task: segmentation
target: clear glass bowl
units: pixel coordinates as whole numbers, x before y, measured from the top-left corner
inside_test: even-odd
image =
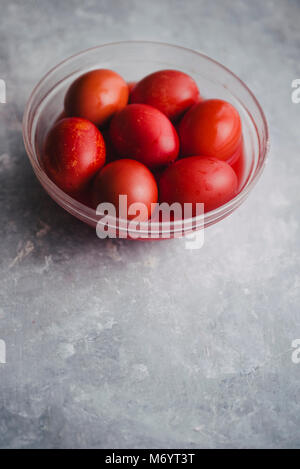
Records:
[[[100,218],[94,209],[84,205],[63,192],[49,179],[44,170],[41,161],[43,142],[48,131],[63,110],[64,95],[70,84],[79,76],[89,70],[100,68],[114,69],[128,81],[135,81],[156,70],[167,68],[181,70],[192,76],[197,83],[201,93],[204,97],[224,99],[232,103],[237,109],[241,117],[243,131],[245,168],[238,195],[227,203],[203,215],[187,220],[183,228],[181,221],[170,224],[163,222],[155,222],[151,228],[153,237],[158,238],[168,238],[184,235],[215,223],[232,213],[246,198],[254,186],[263,170],[269,146],[268,128],[265,116],[256,98],[244,83],[227,68],[210,58],[198,52],[180,47],[162,43],[139,41],[130,41],[102,45],[82,52],[64,61],[51,70],[42,79],[33,90],[26,107],[23,120],[23,136],[26,149],[35,174],[46,191],[60,206],[79,219],[95,228]],[[137,231],[131,231],[124,225],[117,231],[123,237],[128,236],[136,239],[147,237],[141,225]],[[119,221],[111,219],[111,227]]]

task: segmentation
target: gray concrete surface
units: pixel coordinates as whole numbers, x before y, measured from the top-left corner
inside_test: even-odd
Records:
[[[0,106],[0,266],[0,338],[7,343],[7,364],[0,364],[0,447],[7,448],[176,448],[271,448],[300,447],[300,365],[293,363],[291,342],[300,336],[299,150],[300,106],[291,102],[291,81],[300,77],[300,2],[296,0],[272,1],[137,0],[121,1],[30,1],[0,1],[0,77],[7,82],[7,104]],[[122,241],[100,242],[92,230],[67,214],[46,195],[35,178],[22,144],[21,121],[25,103],[33,86],[48,69],[72,53],[101,43],[128,39],[161,40],[201,50],[225,64],[244,79],[260,100],[269,120],[272,146],[269,163],[261,180],[245,204],[229,218],[207,230],[204,248],[198,251],[186,251],[181,240],[145,244]]]

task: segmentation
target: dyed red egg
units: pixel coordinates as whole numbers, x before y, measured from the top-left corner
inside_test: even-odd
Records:
[[[161,70],[147,76],[137,83],[131,91],[130,100],[131,103],[141,103],[150,105],[156,108],[165,114],[170,120],[175,121],[179,119],[189,108],[199,100],[199,91],[196,83],[188,74],[175,70]]]
[[[56,123],[47,135],[44,148],[44,164],[47,175],[52,179],[54,183],[64,191],[70,194],[75,194],[83,190],[91,179],[105,163],[105,144],[102,135],[95,125],[86,119],[78,118],[64,118]]]
[[[128,87],[129,95],[130,96],[132,91],[136,84],[137,83],[132,81],[127,83]],[[129,97],[129,101],[130,103],[130,99]]]
[[[128,85],[119,74],[111,70],[103,69],[99,69],[88,72],[77,79],[70,87],[65,97],[64,107],[67,116],[73,116],[85,118],[89,120],[98,126],[105,124],[115,113],[125,107],[128,101]]]
[[[193,106],[184,116],[179,125],[179,133],[181,148],[181,152],[183,156],[203,155],[216,157],[220,160],[230,162],[236,156],[236,152],[240,145],[242,136],[241,121],[238,111],[229,103],[225,101],[217,99],[209,99],[201,102]]]
[[[131,104],[115,115],[111,122],[110,129],[110,135],[111,141],[117,153],[120,158],[128,158],[137,160],[150,168],[155,168],[174,161],[177,157],[179,152],[179,140],[176,131],[172,124],[166,116],[158,110],[150,106],[142,104]]]
[[[170,204],[177,202],[183,206],[184,203],[193,203],[193,213],[195,214],[195,203],[204,203],[204,211],[207,212],[216,208],[224,204],[234,197],[237,192],[238,182],[236,174],[229,164],[212,157],[193,156],[178,161],[166,169],[160,178],[159,183],[159,187],[160,201]]]
[[[126,216],[129,221],[137,215],[128,212],[129,206],[135,203],[144,204],[146,216],[143,221],[147,220],[151,215],[153,206],[150,204],[156,204],[158,197],[158,188],[154,177],[148,168],[138,161],[129,159],[121,159],[107,164],[97,175],[93,183],[92,194],[93,205],[96,209],[99,203],[107,202],[113,204],[116,210],[116,215],[119,216],[119,195],[127,195],[127,211]]]

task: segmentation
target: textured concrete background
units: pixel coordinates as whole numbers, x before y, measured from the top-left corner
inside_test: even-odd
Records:
[[[300,2],[296,0],[274,1],[137,0],[37,1],[0,1],[0,77],[7,81],[8,103],[0,106],[0,265],[0,336],[7,344],[7,364],[0,364],[0,446],[8,448],[101,447],[129,448],[300,447],[300,366],[292,363],[291,341],[300,337],[299,146],[300,106],[291,102],[291,80],[300,77]],[[248,200],[235,214],[206,231],[205,247],[198,251],[186,251],[181,240],[160,243],[100,242],[92,230],[67,214],[46,195],[35,178],[25,153],[21,133],[21,118],[29,92],[44,72],[70,54],[101,43],[127,39],[162,40],[201,50],[225,64],[244,79],[260,100],[269,120],[272,146],[269,163],[262,178]]]

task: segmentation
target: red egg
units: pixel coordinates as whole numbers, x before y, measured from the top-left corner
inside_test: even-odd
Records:
[[[130,103],[141,103],[150,105],[156,108],[165,114],[170,119],[174,121],[180,118],[184,112],[199,100],[199,91],[196,83],[188,74],[175,70],[161,70],[147,76],[137,83],[131,92],[130,99]]]
[[[67,116],[73,116],[85,118],[89,120],[98,126],[105,124],[115,113],[125,107],[128,101],[128,85],[119,74],[111,70],[103,69],[91,71],[79,77],[70,87],[65,97],[65,111]]]
[[[135,87],[136,84],[137,83],[132,81],[127,83],[128,87],[129,95],[130,97],[132,89]],[[129,97],[129,101],[130,103],[130,99]]]
[[[57,122],[48,134],[45,142],[44,153],[44,163],[46,172],[56,185],[66,192],[73,195],[83,190],[90,180],[105,163],[105,145],[104,140],[100,132],[95,125],[85,119],[79,118],[66,118]]]
[[[144,164],[150,168],[156,168],[162,165],[172,162],[177,158],[179,151],[179,140],[176,132],[173,126],[167,117],[158,110],[150,106],[142,104],[131,104],[115,115],[111,122],[110,129],[110,136],[112,143],[120,158],[129,158],[137,160]]]
[[[158,197],[158,188],[154,177],[148,168],[141,163],[137,161],[129,159],[122,159],[110,163],[100,170],[93,183],[92,195],[93,205],[96,208],[100,203],[107,202],[113,204],[116,210],[117,217],[119,214],[119,195],[127,195],[127,211],[132,203],[140,203],[144,204],[147,214],[143,219],[144,221],[151,217],[152,208],[151,204],[156,204]],[[128,213],[128,210],[126,215],[128,220],[133,219],[136,215]]]
[[[181,148],[181,152],[183,156],[203,155],[216,157],[220,160],[230,162],[235,156],[241,142],[242,134],[240,117],[238,111],[229,103],[225,101],[217,99],[205,100],[193,106],[184,116],[179,125],[179,133]]]
[[[177,202],[183,206],[184,203],[193,203],[193,214],[195,214],[196,208],[195,203],[204,203],[204,211],[207,212],[216,208],[226,203],[236,195],[238,183],[236,174],[229,164],[212,157],[193,156],[179,160],[165,170],[159,181],[159,186],[160,202],[166,202],[170,204]]]

